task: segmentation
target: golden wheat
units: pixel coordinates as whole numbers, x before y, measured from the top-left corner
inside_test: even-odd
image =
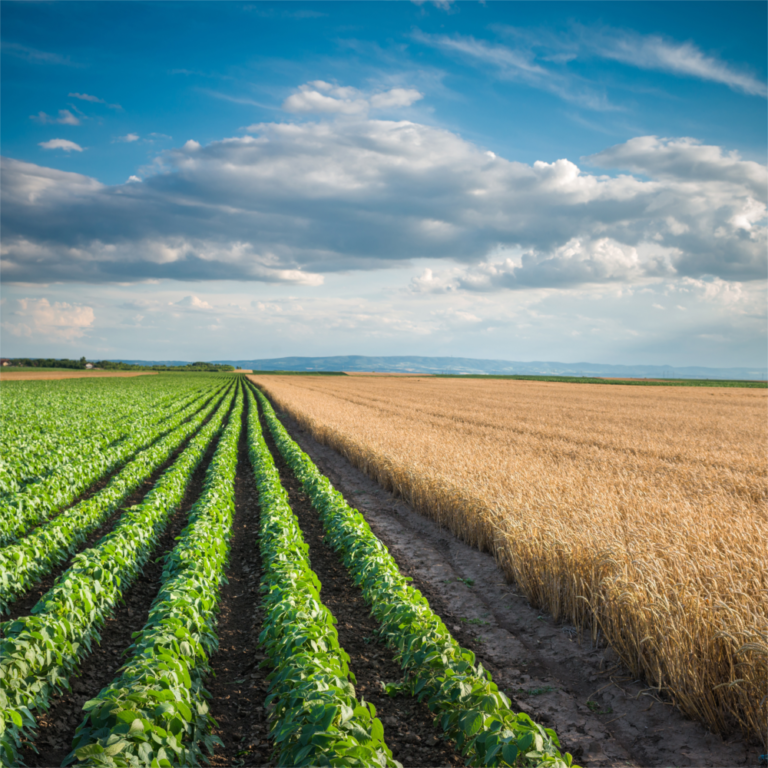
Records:
[[[474,546],[493,552],[509,578],[514,580],[534,603],[603,635],[636,674],[643,674],[652,685],[667,692],[683,711],[723,733],[737,726],[765,740],[768,720],[768,579],[767,391],[751,389],[619,386],[488,380],[253,376],[280,409],[291,414],[321,441],[340,451],[361,469]]]

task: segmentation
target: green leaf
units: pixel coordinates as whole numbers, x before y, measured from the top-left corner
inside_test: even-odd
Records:
[[[509,764],[513,766],[517,758],[518,752],[518,747],[514,742],[509,742],[503,746],[502,751],[502,756],[505,762],[509,763]]]
[[[141,719],[135,718],[131,724],[129,732],[129,735],[140,732],[144,732],[144,727],[143,723]]]
[[[124,740],[120,740],[104,748],[104,754],[109,756],[113,756],[117,754],[123,750],[128,744],[128,742]]]

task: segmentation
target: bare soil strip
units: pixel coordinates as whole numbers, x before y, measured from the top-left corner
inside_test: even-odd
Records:
[[[214,732],[225,745],[216,749],[211,759],[212,766],[268,765],[272,748],[264,706],[268,671],[257,666],[264,658],[258,648],[258,637],[261,631],[262,617],[259,611],[259,586],[262,572],[259,548],[259,513],[258,496],[248,455],[246,407],[243,412],[242,430],[238,450],[238,462],[235,483],[235,512],[229,564],[226,573],[227,582],[222,585],[218,628],[219,650],[211,659],[212,675],[205,684],[212,696],[210,709],[219,726]]]
[[[12,620],[28,615],[39,599],[52,587],[55,582],[70,566],[74,557],[81,552],[94,546],[101,538],[109,533],[125,510],[141,501],[163,474],[186,448],[197,432],[184,441],[171,457],[125,500],[123,504],[96,530],[88,538],[71,556],[12,605],[7,613],[2,615],[2,621]],[[94,495],[105,487],[114,475],[120,472],[122,466],[108,476],[100,480],[66,509]],[[215,410],[204,419],[200,426],[201,430],[214,415]],[[0,629],[0,637],[4,633]]]
[[[355,688],[358,696],[374,704],[385,727],[385,739],[395,758],[406,767],[463,766],[464,760],[451,744],[440,738],[440,732],[433,724],[434,716],[425,704],[408,695],[390,697],[383,691],[382,683],[401,681],[402,673],[390,650],[374,638],[379,627],[361,593],[336,555],[325,543],[322,524],[300,484],[277,450],[266,425],[262,418],[262,430],[279,472],[282,485],[288,493],[292,510],[297,517],[309,551],[311,566],[322,584],[321,599],[336,618],[340,644],[350,656],[349,666],[357,681]]]
[[[758,764],[759,745],[735,733],[725,741],[690,719],[631,676],[611,649],[594,645],[571,626],[555,622],[550,615],[532,605],[508,582],[491,556],[471,548],[378,485],[332,449],[320,444],[286,414],[278,413],[289,433],[351,504],[363,513],[375,533],[388,547],[403,573],[414,578],[414,586],[421,590],[461,644],[473,650],[517,708],[557,732],[563,745],[584,768],[605,767],[699,766],[703,768],[726,768]],[[335,613],[343,613],[346,592],[337,595],[322,574],[323,598]],[[342,634],[347,620],[340,617],[340,638],[350,654],[355,647],[353,628],[349,642]],[[299,519],[311,546],[309,515],[303,512]],[[312,551],[312,565],[319,573],[323,558]],[[416,752],[404,763],[428,765]],[[359,627],[359,616],[367,615],[367,610],[351,616],[350,628]],[[398,733],[387,728],[388,742]],[[381,715],[386,718],[388,708],[383,706]]]
[[[75,730],[83,718],[82,707],[85,702],[93,698],[114,679],[124,660],[125,650],[132,644],[132,634],[142,628],[147,621],[150,608],[161,586],[164,555],[174,548],[176,538],[187,523],[189,511],[203,491],[206,471],[218,444],[216,437],[195,472],[187,489],[181,506],[170,520],[159,545],[148,560],[143,572],[124,595],[125,602],[104,625],[99,645],[81,662],[81,675],[70,680],[72,690],[53,700],[51,708],[38,716],[38,735],[35,741],[37,754],[31,746],[22,753],[23,764],[31,767],[46,768],[60,766],[71,749]]]

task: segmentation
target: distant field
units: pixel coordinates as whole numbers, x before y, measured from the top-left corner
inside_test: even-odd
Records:
[[[632,378],[592,377],[517,375],[487,374],[432,374],[438,378],[490,379],[551,382],[568,383],[647,386],[724,387],[747,388],[768,388],[768,382],[764,381],[748,380],[689,379],[654,379]]]
[[[762,737],[768,713],[765,682],[768,678],[767,607],[768,475],[768,392],[724,386],[721,381],[669,388],[638,386],[583,386],[551,381],[495,380],[490,377],[292,377],[260,375],[251,377],[271,398],[277,408],[291,414],[320,440],[340,451],[360,468],[477,547],[490,550],[530,599],[556,615],[601,632],[636,673],[671,696],[684,712],[723,733],[739,725],[746,731]],[[636,384],[599,379],[600,384]]]
[[[152,371],[119,371],[37,368],[11,369],[1,368],[0,373],[0,379],[7,381],[54,380],[59,379],[92,378],[127,377],[146,375],[157,375]]]

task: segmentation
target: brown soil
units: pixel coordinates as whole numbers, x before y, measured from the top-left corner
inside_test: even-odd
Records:
[[[462,645],[473,650],[518,711],[526,711],[537,721],[556,730],[566,751],[570,751],[581,766],[619,767],[696,766],[703,768],[730,768],[758,763],[759,746],[736,733],[724,740],[691,720],[630,674],[611,650],[580,635],[575,627],[555,622],[550,615],[529,603],[505,577],[491,556],[473,549],[379,486],[332,449],[320,444],[286,414],[278,414],[291,435],[353,507],[363,513],[376,535],[386,544],[404,574],[414,578],[414,582]],[[324,585],[323,598],[330,608],[333,598]],[[319,572],[319,565],[313,552],[312,565]],[[359,626],[357,616],[352,616],[351,627]],[[405,761],[427,765],[420,758]],[[387,729],[388,744],[393,740],[391,729]],[[310,515],[302,514],[302,529]]]
[[[125,601],[105,623],[98,646],[82,661],[80,675],[70,679],[72,690],[54,698],[50,709],[38,717],[38,735],[35,741],[37,753],[30,747],[21,754],[23,765],[43,768],[60,765],[70,751],[75,730],[83,719],[82,706],[113,681],[124,660],[125,652],[132,642],[132,633],[141,629],[146,623],[151,606],[161,586],[164,555],[173,549],[176,538],[186,524],[189,511],[203,491],[206,471],[219,440],[214,439],[205,456],[194,473],[179,510],[172,516],[158,546],[148,560],[142,573],[123,595]]]
[[[464,760],[451,744],[440,738],[441,733],[433,724],[434,716],[425,704],[408,695],[390,697],[383,691],[382,683],[402,680],[402,671],[393,658],[392,651],[374,639],[378,626],[361,594],[335,553],[324,543],[322,523],[298,481],[277,450],[266,425],[262,420],[263,432],[280,474],[281,483],[288,493],[292,510],[297,517],[309,551],[311,565],[322,585],[321,598],[336,618],[340,644],[350,656],[349,666],[356,678],[356,696],[374,704],[385,728],[385,739],[395,758],[405,766],[462,766]]]
[[[247,449],[247,418],[244,410],[243,425],[238,450],[238,462],[235,483],[235,513],[229,565],[226,571],[226,582],[222,585],[218,628],[219,650],[211,659],[212,674],[206,685],[213,697],[210,703],[211,713],[219,725],[214,731],[225,745],[216,749],[211,759],[212,766],[263,765],[270,764],[271,745],[264,706],[267,672],[257,666],[265,658],[258,648],[257,640],[261,630],[261,614],[258,610],[261,563],[259,548],[259,514],[258,497]]]
[[[0,372],[0,379],[9,381],[48,380],[58,380],[63,379],[86,378],[129,377],[148,375],[158,375],[155,371],[130,372],[87,370],[55,371],[14,370],[9,371],[3,368]]]

